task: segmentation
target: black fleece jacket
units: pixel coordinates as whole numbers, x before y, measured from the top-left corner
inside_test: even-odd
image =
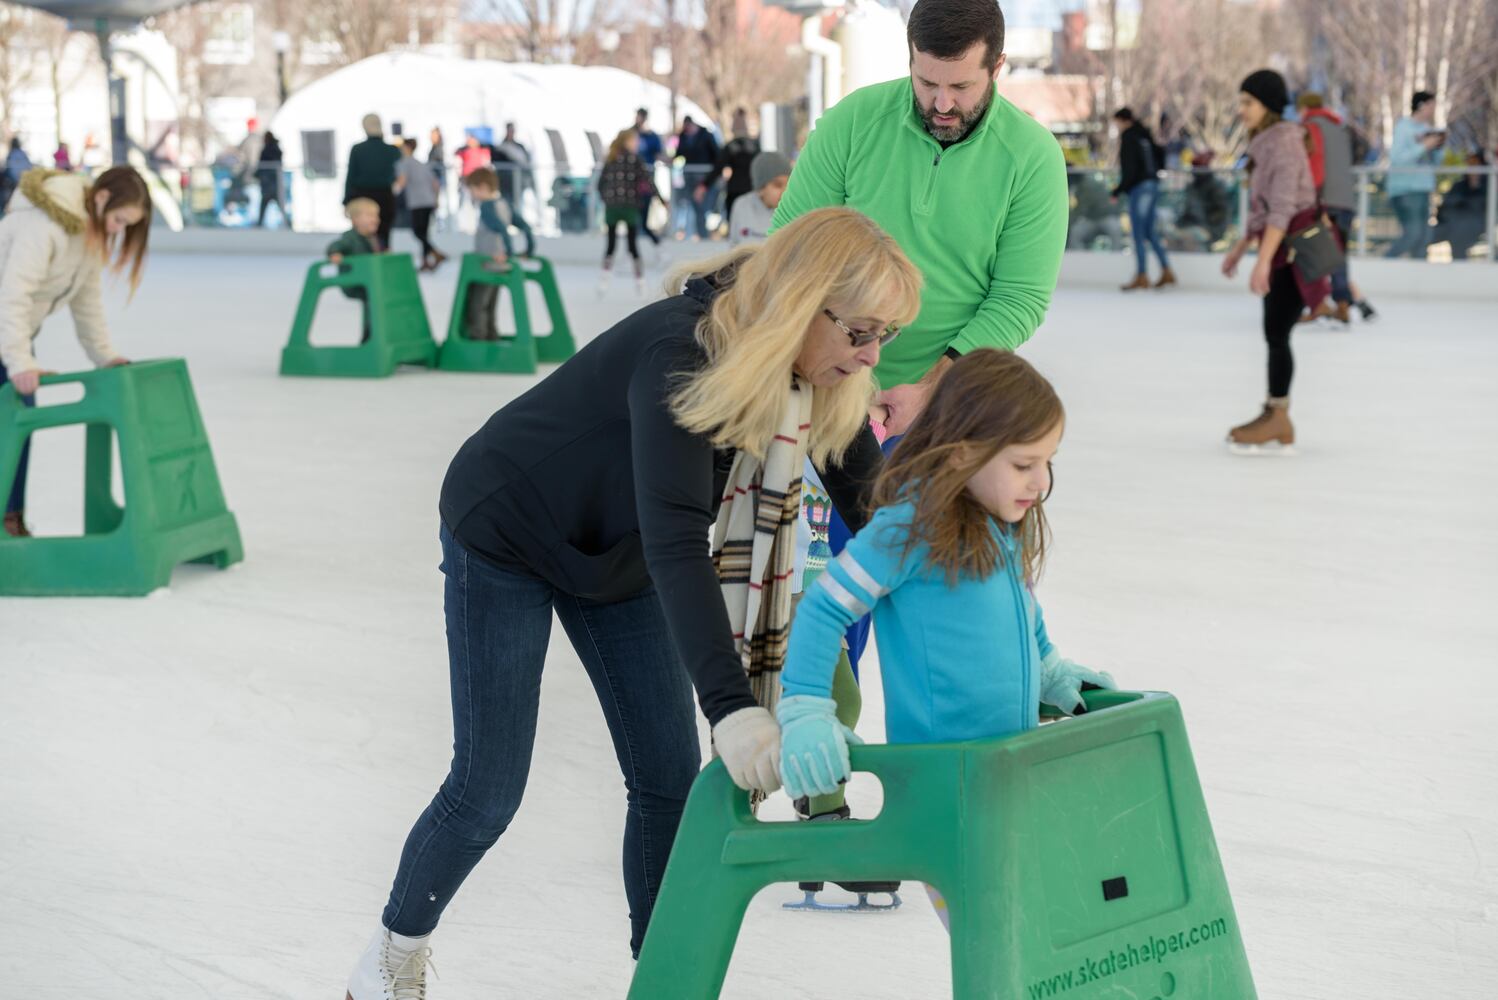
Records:
[[[667,396],[682,377],[707,363],[693,331],[717,290],[711,281],[696,279],[681,294],[644,307],[599,336],[539,384],[495,413],[460,449],[447,472],[438,507],[444,524],[465,547],[501,566],[540,577],[563,592],[602,602],[617,601],[655,586],[678,653],[694,685],[704,714],[714,724],[732,711],[755,704],[733,640],[710,551],[710,537],[734,455],[679,427],[668,410]],[[871,430],[866,426],[840,465],[819,471],[836,508],[855,532],[867,521],[867,494],[883,457]]]

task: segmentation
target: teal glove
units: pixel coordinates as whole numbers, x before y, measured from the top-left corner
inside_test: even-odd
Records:
[[[1042,661],[1040,702],[1053,706],[1069,714],[1075,714],[1079,708],[1085,707],[1081,692],[1081,685],[1085,682],[1107,689],[1116,689],[1117,685],[1109,673],[1094,671],[1062,657],[1054,650]]]
[[[777,717],[781,726],[781,775],[786,792],[792,799],[833,793],[849,778],[851,771],[848,745],[864,743],[855,733],[836,719],[836,704],[834,699],[805,695],[782,698],[777,707]]]

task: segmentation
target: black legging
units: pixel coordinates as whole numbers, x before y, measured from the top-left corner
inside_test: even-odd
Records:
[[[616,238],[618,225],[623,223],[627,228],[626,238],[628,252],[633,259],[639,260],[639,254],[637,244],[638,224],[631,222],[623,222],[608,225],[606,254],[604,259],[611,260],[616,250]]]
[[[356,188],[351,191],[344,204],[355,198],[362,197],[375,201],[380,210],[380,218],[378,236],[382,250],[389,250],[391,231],[394,224],[396,211],[396,196],[391,188]]]
[[[1270,291],[1263,301],[1263,321],[1265,338],[1268,345],[1268,390],[1270,398],[1283,398],[1289,395],[1294,369],[1294,360],[1290,345],[1291,334],[1304,308],[1304,303],[1291,264],[1272,271]]]
[[[434,208],[410,208],[411,226],[413,234],[420,242],[423,252],[423,258],[438,256],[440,254],[430,241],[428,236],[432,216]]]

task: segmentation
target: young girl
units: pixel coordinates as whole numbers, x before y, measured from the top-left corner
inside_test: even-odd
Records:
[[[148,187],[142,177],[128,166],[104,170],[92,183],[86,176],[39,168],[26,172],[0,226],[0,386],[11,381],[24,404],[32,406],[43,370],[33,352],[33,342],[46,318],[65,303],[71,308],[79,341],[96,367],[126,364],[112,345],[101,297],[101,274],[106,268],[116,274],[128,269],[128,285],[132,296],[140,281],[146,256],[151,217]],[[4,533],[18,538],[30,535],[23,516],[29,452],[29,440],[23,447],[12,482],[0,484],[5,493]]]
[[[959,359],[943,377],[921,417],[898,445],[875,487],[875,515],[807,590],[794,619],[777,714],[782,727],[781,770],[789,796],[830,794],[850,777],[848,743],[861,740],[838,721],[830,686],[844,630],[872,609],[885,698],[889,743],[926,743],[994,738],[1035,728],[1041,701],[1071,713],[1080,707],[1083,683],[1113,688],[1112,678],[1061,658],[1049,639],[1030,586],[1040,573],[1048,531],[1042,507],[1051,485],[1050,465],[1064,430],[1064,410],[1053,388],[1031,365],[1007,351],[977,350]],[[947,915],[941,897],[928,888],[945,924]]]

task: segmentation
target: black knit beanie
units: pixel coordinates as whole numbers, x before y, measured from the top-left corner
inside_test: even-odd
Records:
[[[1240,85],[1240,90],[1259,100],[1268,110],[1279,115],[1289,102],[1288,89],[1285,80],[1278,72],[1268,69],[1261,69],[1247,76]]]

